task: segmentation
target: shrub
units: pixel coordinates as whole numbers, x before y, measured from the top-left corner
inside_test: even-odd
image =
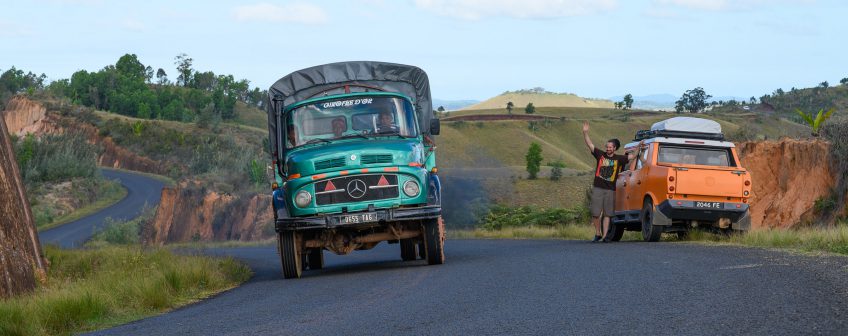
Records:
[[[51,182],[70,179],[77,177],[93,177],[97,171],[96,160],[99,150],[97,146],[90,144],[82,134],[68,133],[69,134],[46,135],[38,139],[31,135],[27,136],[15,146],[22,177],[28,184],[42,182]]]
[[[533,226],[540,227],[553,227],[561,225],[580,223],[585,222],[582,209],[566,209],[562,208],[548,209],[542,209],[526,206],[514,208],[497,205],[491,207],[489,212],[484,218],[484,222],[479,225],[479,228],[487,230],[499,230],[504,228]]]
[[[541,146],[537,143],[533,142],[530,146],[526,155],[526,169],[529,175],[528,179],[535,179],[540,169],[540,165],[542,161],[542,155],[541,157],[542,150]]]

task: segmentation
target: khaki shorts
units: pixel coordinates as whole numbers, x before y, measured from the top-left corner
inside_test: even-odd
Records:
[[[614,210],[614,201],[615,191],[601,188],[593,187],[592,189],[590,211],[592,217],[600,217],[603,212],[604,217],[609,217],[613,216]]]

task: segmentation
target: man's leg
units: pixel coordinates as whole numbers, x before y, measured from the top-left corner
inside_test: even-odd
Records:
[[[602,236],[602,231],[600,217],[594,216],[592,218],[592,223],[595,229],[595,236]]]
[[[602,237],[605,237],[606,239],[609,230],[610,218],[606,213],[605,213],[603,217],[602,228],[603,226],[603,233]]]

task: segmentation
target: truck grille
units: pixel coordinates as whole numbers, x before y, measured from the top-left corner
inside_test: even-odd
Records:
[[[338,158],[333,158],[315,162],[314,165],[314,170],[318,171],[323,170],[340,167],[345,166],[346,162],[344,157],[336,157]]]
[[[366,154],[361,156],[361,164],[384,164],[393,162],[392,154]]]
[[[398,181],[397,175],[383,174],[370,174],[366,175],[360,175],[340,177],[315,183],[316,205],[324,205],[368,201],[396,198],[399,196]]]

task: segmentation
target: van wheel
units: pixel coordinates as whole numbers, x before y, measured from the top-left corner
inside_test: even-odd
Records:
[[[401,239],[399,244],[401,252],[401,257],[403,261],[411,261],[416,260],[416,245],[413,239],[412,238],[408,239]]]
[[[438,219],[428,219],[424,221],[424,239],[428,264],[433,265],[443,264],[445,260],[444,249],[443,251],[445,235],[444,224],[440,216]]]
[[[308,254],[308,265],[309,269],[314,270],[322,269],[324,265],[323,249],[319,248],[311,250]]]
[[[660,239],[663,228],[660,226],[652,224],[654,215],[654,207],[650,199],[646,199],[643,206],[640,216],[642,223],[642,232],[643,240],[649,242],[656,242]]]
[[[620,241],[623,236],[625,229],[625,225],[623,224],[612,224],[611,222],[610,226],[609,230],[610,230],[609,234],[611,237],[611,241],[615,241],[616,242]]]
[[[286,231],[278,233],[278,246],[279,246],[283,275],[285,279],[298,278],[301,276],[303,268],[303,259],[300,253],[300,249],[298,245],[297,236],[294,231]]]

